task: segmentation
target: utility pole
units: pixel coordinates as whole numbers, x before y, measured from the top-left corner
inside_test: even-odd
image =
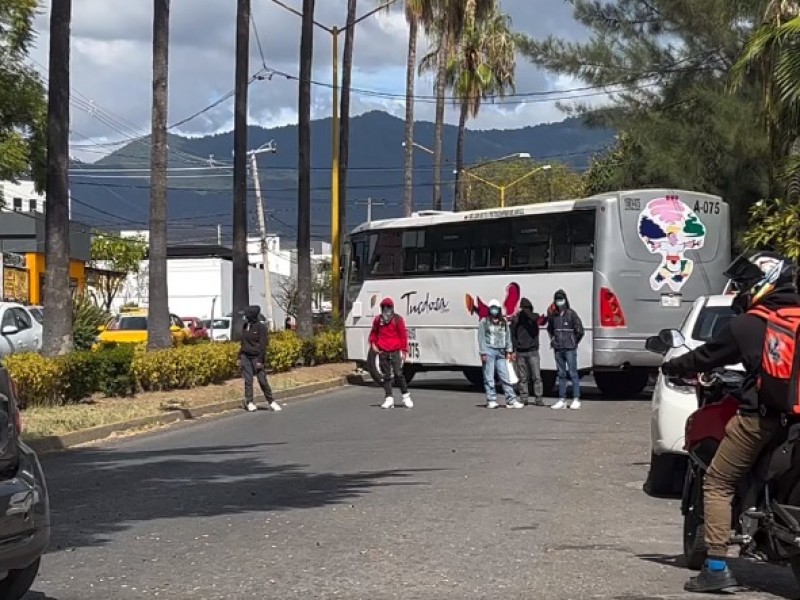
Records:
[[[251,165],[257,204],[257,212],[260,230],[260,245],[261,249],[264,275],[266,315],[268,326],[271,331],[275,330],[273,310],[273,302],[271,282],[271,277],[269,267],[269,251],[267,239],[267,228],[266,219],[261,191],[256,157],[258,153],[267,151],[275,153],[277,149],[273,142],[271,142],[260,149],[250,152]]]
[[[222,225],[218,223],[217,228],[217,241],[219,246],[222,246]]]
[[[248,100],[249,40],[251,5],[251,0],[237,0],[235,79],[233,199],[233,249],[232,282],[232,306],[234,317],[249,304],[249,263],[247,249],[247,112]],[[241,332],[239,328],[232,328],[232,340],[238,340]]]
[[[355,204],[361,205],[365,205],[367,208],[367,221],[368,223],[372,221],[372,210],[373,206],[386,206],[385,200],[377,200],[371,197],[364,201],[359,201]]]

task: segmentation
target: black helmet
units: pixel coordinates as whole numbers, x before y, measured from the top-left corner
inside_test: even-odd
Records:
[[[737,296],[733,303],[733,307],[740,312],[746,311],[776,291],[796,291],[795,266],[786,256],[777,253],[764,251],[748,257],[741,255],[734,260],[724,273],[733,283],[737,291]]]

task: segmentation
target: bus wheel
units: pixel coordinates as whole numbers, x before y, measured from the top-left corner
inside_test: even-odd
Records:
[[[484,385],[483,370],[479,367],[468,367],[463,369],[464,374],[469,383],[478,388],[483,389]]]
[[[615,372],[602,371],[594,373],[594,378],[598,388],[605,397],[611,399],[625,399],[635,397],[642,393],[649,381],[649,372],[645,369],[631,369],[631,370]]]

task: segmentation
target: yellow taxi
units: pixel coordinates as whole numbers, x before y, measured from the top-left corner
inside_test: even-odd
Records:
[[[146,309],[134,309],[120,312],[105,325],[100,327],[98,335],[95,340],[94,348],[98,348],[104,344],[121,343],[147,343],[147,323],[148,313]],[[170,313],[170,330],[174,345],[179,345],[184,343],[190,338],[191,334],[188,328],[179,317]]]

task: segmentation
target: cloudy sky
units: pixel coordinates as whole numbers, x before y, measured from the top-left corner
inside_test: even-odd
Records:
[[[145,0],[73,0],[72,90],[72,138],[74,154],[86,160],[95,160],[110,150],[102,144],[148,132],[150,116],[152,2]],[[231,91],[234,83],[235,0],[172,0],[170,62],[170,124],[192,115]],[[402,117],[407,40],[407,29],[401,10],[374,16],[360,24],[356,30],[353,115],[378,108]],[[269,0],[252,0],[254,21],[262,41],[263,61],[254,34],[251,39],[251,74],[263,66],[292,75],[298,74],[300,19]],[[582,31],[572,19],[570,3],[560,0],[501,0],[503,10],[512,17],[515,29],[540,37],[552,33],[562,36],[581,37]],[[254,82],[250,88],[250,122],[267,127],[296,123],[297,82],[275,74],[271,79]],[[515,97],[504,106],[485,106],[471,128],[511,128],[563,119],[553,100]],[[314,119],[331,115],[331,35],[319,29],[315,33],[313,115]],[[518,62],[517,94],[569,89],[577,83],[539,71],[522,59]],[[232,98],[184,125],[178,131],[190,135],[202,135],[232,128]],[[317,0],[316,19],[325,25],[343,25],[346,13],[346,0]],[[47,61],[49,0],[44,1],[37,28],[40,33],[32,58],[44,74]],[[417,119],[432,120],[434,107],[430,99],[417,101]],[[416,91],[421,97],[432,94],[432,80],[421,77]],[[377,0],[360,0],[360,13],[377,5]],[[286,4],[300,9],[302,0],[285,0]],[[448,108],[448,122],[455,119],[452,109]],[[427,42],[420,42],[420,56],[424,52]]]

